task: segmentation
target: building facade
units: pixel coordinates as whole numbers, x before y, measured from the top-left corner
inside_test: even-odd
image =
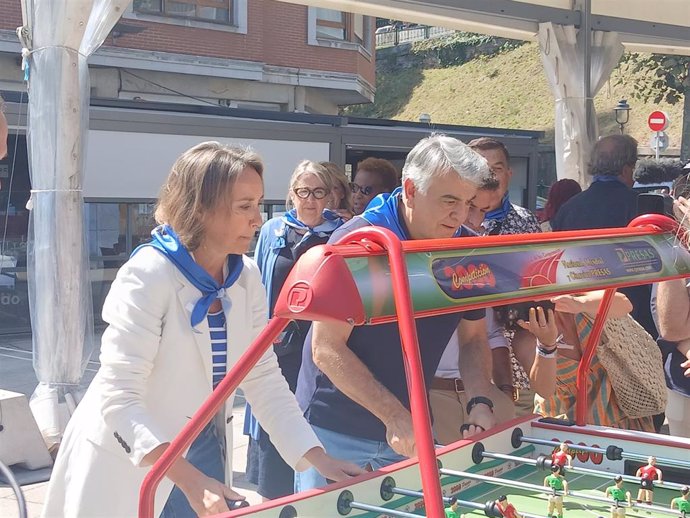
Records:
[[[205,103],[233,107],[280,111],[336,114],[339,106],[368,102],[373,99],[375,79],[374,44],[374,20],[365,16],[268,0],[133,0],[104,44],[90,60],[92,97],[166,102]],[[20,0],[0,0],[0,91],[23,90],[19,56],[21,49],[14,29],[22,24]]]

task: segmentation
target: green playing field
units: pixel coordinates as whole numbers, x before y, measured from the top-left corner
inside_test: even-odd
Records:
[[[458,494],[459,499],[482,503],[497,499],[499,495],[505,494],[518,512],[541,516],[546,516],[548,495],[545,493],[483,483]],[[564,518],[575,518],[610,517],[610,506],[605,503],[566,495],[564,499]],[[603,499],[606,488],[613,485],[613,477],[603,478],[573,473],[567,476],[569,490],[597,496]],[[523,466],[510,472],[510,480],[525,482],[542,486],[547,473],[530,466]],[[654,506],[669,508],[671,499],[678,496],[680,492],[656,487],[654,494]],[[626,509],[626,516],[641,518],[672,517],[673,515],[646,509],[644,504],[640,504],[639,508]],[[633,503],[637,496],[639,485],[631,482],[625,482],[623,486],[626,491],[630,491]],[[483,512],[477,511],[470,512],[461,508],[461,512],[470,517],[485,516]]]

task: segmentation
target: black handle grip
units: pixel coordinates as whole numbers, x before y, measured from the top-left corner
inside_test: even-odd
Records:
[[[250,506],[249,502],[245,500],[233,500],[226,498],[226,503],[230,511],[231,511]]]

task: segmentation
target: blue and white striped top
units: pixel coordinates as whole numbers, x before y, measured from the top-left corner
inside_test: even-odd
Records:
[[[215,313],[208,313],[207,317],[209,326],[212,351],[212,368],[213,388],[215,388],[226,374],[227,366],[227,332],[225,326],[225,317],[222,310]]]

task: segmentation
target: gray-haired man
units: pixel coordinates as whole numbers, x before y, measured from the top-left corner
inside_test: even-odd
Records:
[[[397,323],[357,327],[344,323],[315,322],[305,342],[302,367],[298,381],[297,396],[308,420],[330,454],[337,458],[347,459],[361,466],[371,465],[375,469],[416,454],[400,340]],[[485,159],[456,139],[441,135],[434,135],[419,142],[408,155],[403,171],[403,186],[390,194],[381,194],[371,202],[367,210],[338,229],[331,238],[332,243],[356,229],[371,225],[384,226],[405,240],[453,237],[466,219],[469,206],[479,186],[493,179]],[[463,363],[461,370],[468,397],[468,435],[494,426],[493,403],[489,398],[491,365],[483,309],[461,313],[416,319],[416,323],[425,379],[431,380],[450,337],[457,328],[461,339]],[[296,491],[324,486],[326,481],[312,469],[296,475]]]

